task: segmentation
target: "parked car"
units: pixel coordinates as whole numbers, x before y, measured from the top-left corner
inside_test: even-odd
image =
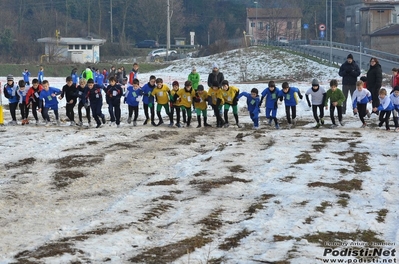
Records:
[[[277,41],[278,41],[280,45],[288,45],[289,42],[287,37],[281,36],[280,35],[277,39]]]
[[[141,41],[135,44],[135,47],[140,48],[155,48],[159,47],[159,45],[157,41],[153,40],[145,40]]]
[[[149,52],[148,56],[151,61],[153,61],[157,60],[161,58],[165,58],[167,53],[167,49],[156,49]],[[168,54],[170,58],[171,57],[175,57],[177,55],[177,51],[175,50],[169,50]]]

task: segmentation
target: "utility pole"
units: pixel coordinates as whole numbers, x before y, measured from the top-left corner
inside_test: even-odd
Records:
[[[166,55],[167,60],[169,59],[168,57],[169,53],[168,55],[170,48],[170,0],[167,0],[167,41],[166,45],[167,43],[166,50],[167,48]]]
[[[113,19],[112,15],[113,17],[112,13],[113,13],[112,9],[113,5],[112,4],[112,0],[110,0],[110,24],[111,28],[110,29],[110,33],[111,43],[113,43]]]

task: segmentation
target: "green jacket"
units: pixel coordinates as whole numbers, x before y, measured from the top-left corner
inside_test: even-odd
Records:
[[[333,93],[332,89],[329,89],[326,94],[326,97],[324,105],[326,106],[328,105],[328,101],[330,98],[330,104],[333,102],[337,102],[338,104],[338,106],[342,106],[343,103],[345,99],[345,97],[343,93],[340,89],[337,88]]]
[[[199,73],[193,73],[191,72],[188,76],[188,80],[192,82],[192,88],[195,90],[197,90],[200,80],[200,76]]]

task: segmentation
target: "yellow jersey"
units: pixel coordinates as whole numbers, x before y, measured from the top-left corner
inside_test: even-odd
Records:
[[[203,91],[202,94],[199,94],[199,92],[196,93],[196,98],[200,100],[199,102],[194,102],[195,109],[206,110],[207,106],[207,101],[208,95],[207,91]]]
[[[212,104],[216,105],[217,101],[217,99],[221,99],[221,101],[220,105],[222,105],[224,104],[224,100],[222,94],[222,90],[220,88],[216,90],[214,90],[211,86],[208,91],[208,97],[211,97],[212,99]]]
[[[227,104],[232,105],[233,103],[234,98],[239,95],[239,89],[237,87],[233,86],[229,86],[229,89],[227,91],[222,89],[221,88],[223,98],[226,105]]]
[[[193,103],[193,99],[195,96],[195,90],[193,89],[190,90],[192,91],[186,91],[185,88],[181,88],[177,93],[179,97],[180,101],[180,105],[185,107],[187,108],[191,108],[191,106]]]
[[[166,84],[162,84],[164,85],[160,88],[159,88],[156,86],[153,90],[151,94],[156,98],[158,104],[167,104],[169,101],[169,94],[170,90],[168,86]]]

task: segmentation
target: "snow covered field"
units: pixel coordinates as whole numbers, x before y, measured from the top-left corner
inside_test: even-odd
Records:
[[[326,248],[333,248],[340,251],[346,248],[357,249],[381,248],[387,250],[397,249],[399,240],[398,198],[399,147],[398,134],[374,128],[377,121],[374,116],[368,121],[370,128],[360,129],[361,122],[350,114],[344,116],[345,126],[329,130],[330,119],[326,116],[326,127],[315,130],[311,111],[304,99],[298,106],[298,123],[297,128],[276,130],[261,119],[261,130],[252,130],[252,125],[245,109],[245,100],[241,99],[239,116],[244,128],[196,128],[195,117],[192,128],[177,128],[142,126],[144,114],[141,109],[137,128],[127,124],[127,106],[122,106],[122,128],[105,126],[98,129],[82,129],[70,127],[67,121],[60,126],[0,126],[0,163],[0,263],[300,263],[322,263],[333,258],[360,263],[356,256],[322,256]],[[260,78],[292,79],[291,85],[299,88],[304,95],[313,78],[318,78],[326,89],[330,79],[336,78],[340,81],[336,68],[323,66],[309,60],[283,52],[248,49],[228,52],[208,57],[177,61],[167,68],[156,72],[140,74],[140,81],[144,84],[152,73],[169,84],[176,79],[183,84],[192,66],[196,66],[204,85],[213,62],[217,62],[226,79],[245,92],[256,86],[261,92],[267,83],[239,84],[244,72],[248,81]],[[395,263],[397,256],[390,255],[373,258],[383,263]],[[65,78],[48,78],[50,85],[61,88]],[[282,105],[277,112],[283,127],[287,127]],[[354,241],[369,244],[361,246],[343,246]],[[209,122],[214,125],[215,119],[209,110]],[[60,108],[61,118],[65,118],[65,108]],[[9,121],[9,112],[5,109],[5,122]],[[378,248],[371,243],[381,243]],[[103,113],[108,113],[104,104]]]

